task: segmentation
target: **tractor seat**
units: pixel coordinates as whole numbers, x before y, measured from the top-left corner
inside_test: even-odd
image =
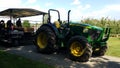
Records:
[[[55,21],[54,24],[56,27],[56,28],[60,28],[60,22],[59,21]]]

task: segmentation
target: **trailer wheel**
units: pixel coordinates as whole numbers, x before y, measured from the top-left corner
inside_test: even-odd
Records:
[[[54,33],[50,27],[46,26],[43,26],[41,27],[37,30],[35,40],[35,44],[37,48],[38,52],[45,53],[49,54],[54,52],[54,46],[56,42],[55,38],[56,40],[56,37]]]
[[[12,39],[11,45],[15,46],[19,46],[20,44],[18,39]]]
[[[71,38],[68,43],[68,57],[72,60],[77,61],[84,62],[88,61],[92,54],[92,48],[88,43],[86,38],[78,36],[75,36]]]

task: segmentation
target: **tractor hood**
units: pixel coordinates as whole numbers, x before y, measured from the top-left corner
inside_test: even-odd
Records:
[[[70,28],[73,32],[74,34],[81,35],[82,37],[82,35],[86,37],[87,37],[90,42],[93,41],[100,41],[101,40],[103,36],[104,28],[99,27],[88,24],[76,23],[70,23]]]
[[[89,24],[85,24],[79,23],[70,22],[70,26],[79,26],[85,28],[96,30],[98,30],[102,31],[103,29],[103,28],[95,26]]]

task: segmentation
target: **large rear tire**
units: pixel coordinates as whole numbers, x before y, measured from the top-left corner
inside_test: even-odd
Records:
[[[38,51],[42,53],[47,53],[48,54],[53,53],[55,49],[54,50],[54,46],[56,42],[56,37],[54,33],[50,27],[46,26],[42,26],[37,30],[35,40],[35,44],[37,48]]]
[[[77,61],[84,62],[88,61],[92,54],[92,48],[90,44],[88,43],[86,38],[79,36],[75,36],[71,38],[68,43],[68,57],[72,60]]]

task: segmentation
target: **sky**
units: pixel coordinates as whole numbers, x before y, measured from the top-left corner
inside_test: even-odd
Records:
[[[72,10],[71,11],[70,19],[73,20],[78,21],[85,18],[95,18],[99,19],[103,17],[108,17],[108,18],[120,20],[120,0],[0,0],[0,11],[2,11],[8,8],[31,8],[36,9],[38,10],[47,12],[49,8],[50,9],[56,9],[60,11],[62,21],[63,20],[67,20],[67,14],[68,10]],[[53,15],[54,17],[52,18],[56,18],[56,13],[54,13]],[[37,18],[31,18],[34,19],[39,19]]]

